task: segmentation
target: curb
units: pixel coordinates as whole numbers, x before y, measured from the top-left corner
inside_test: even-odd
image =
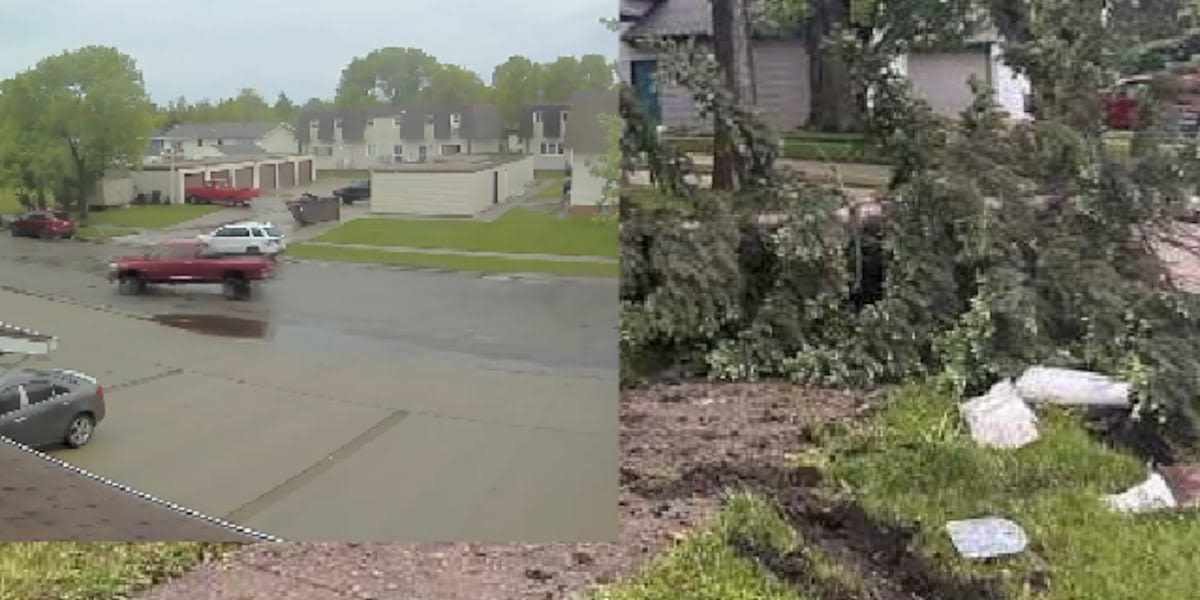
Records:
[[[226,529],[262,542],[283,542],[282,538],[261,532],[214,517],[199,512],[159,498],[150,494],[136,490],[128,486],[90,472],[59,459],[14,441],[6,437],[0,436],[0,442],[5,443],[75,474],[79,475],[140,499],[189,517]]]

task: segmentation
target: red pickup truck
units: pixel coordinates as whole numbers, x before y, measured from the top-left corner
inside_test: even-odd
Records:
[[[223,204],[227,206],[235,206],[248,207],[251,200],[259,197],[261,191],[257,188],[240,188],[229,185],[227,181],[217,179],[209,180],[198,186],[189,186],[185,188],[185,204]]]
[[[118,282],[118,292],[126,295],[143,293],[148,284],[221,284],[226,299],[244,299],[250,296],[251,282],[274,278],[275,261],[263,256],[231,256],[216,254],[190,238],[160,242],[142,256],[126,256],[113,259],[109,266],[109,280]]]

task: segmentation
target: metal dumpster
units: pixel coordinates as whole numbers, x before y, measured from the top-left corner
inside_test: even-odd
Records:
[[[297,223],[301,225],[308,225],[323,222],[336,221],[340,220],[340,210],[341,204],[339,199],[335,197],[325,197],[321,198],[310,194],[304,194],[300,198],[285,202]]]

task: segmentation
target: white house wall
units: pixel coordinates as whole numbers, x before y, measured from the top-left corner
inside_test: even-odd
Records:
[[[984,82],[990,80],[992,66],[989,53],[983,50],[948,53],[912,53],[907,58],[906,74],[916,95],[924,99],[936,113],[947,115],[959,113],[968,107],[974,98],[968,84],[969,76],[974,75]]]
[[[372,194],[370,201],[370,211],[374,213],[393,214],[412,214],[436,216],[471,216],[487,208],[491,203],[492,170],[462,173],[434,172],[372,172],[371,177]]]
[[[991,57],[993,72],[993,85],[996,95],[997,104],[1013,118],[1020,120],[1030,119],[1031,116],[1026,109],[1026,98],[1030,91],[1030,86],[1027,78],[1019,74],[1005,62],[1002,48],[997,44],[992,44],[991,49]]]
[[[603,199],[603,191],[605,180],[591,173],[592,165],[603,159],[602,155],[594,154],[588,154],[576,153],[573,155],[570,198],[571,206],[597,206]]]
[[[257,142],[267,153],[274,154],[297,154],[299,150],[298,142],[293,130],[287,127],[281,126],[274,129]]]

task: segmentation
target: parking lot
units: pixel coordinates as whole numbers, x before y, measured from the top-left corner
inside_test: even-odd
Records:
[[[53,453],[76,465],[179,504],[288,539],[427,540],[458,539],[543,541],[610,538],[617,532],[617,283],[610,280],[510,279],[343,264],[285,263],[277,280],[260,287],[249,302],[226,302],[215,289],[158,289],[142,297],[118,296],[103,276],[108,257],[131,249],[114,243],[50,242],[0,237],[0,317],[60,336],[59,350],[39,365],[85,370],[103,380],[110,410],[89,447]],[[253,211],[280,224],[291,224],[280,198]],[[228,221],[224,210],[205,219]]]

